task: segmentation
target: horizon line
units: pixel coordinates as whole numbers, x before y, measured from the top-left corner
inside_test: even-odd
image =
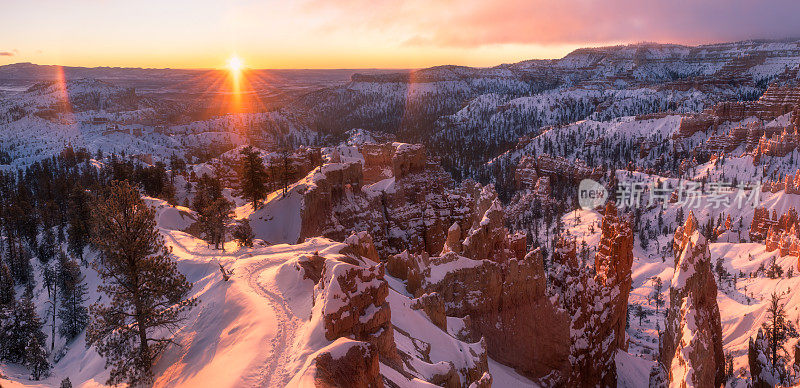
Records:
[[[533,57],[510,62],[502,62],[488,66],[480,66],[464,64],[437,64],[419,67],[378,67],[374,66],[366,67],[306,67],[244,68],[248,71],[305,70],[327,70],[331,71],[358,70],[383,70],[408,71],[448,66],[484,69],[530,61],[552,61],[564,58],[580,50],[610,48],[645,45],[679,46],[688,48],[753,42],[754,43],[793,43],[800,42],[800,37],[785,37],[772,39],[764,38],[755,38],[739,40],[694,44],[648,41],[642,41],[614,44],[604,44],[581,46],[559,57],[539,58]],[[215,67],[148,67],[127,65],[119,66],[100,65],[94,66],[84,66],[53,64],[45,64],[23,61],[0,65],[0,68],[8,66],[20,65],[49,66],[67,68],[137,70],[167,70],[190,71],[226,71],[225,66]]]

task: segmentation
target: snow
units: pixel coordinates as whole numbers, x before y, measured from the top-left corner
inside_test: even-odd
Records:
[[[618,351],[615,358],[617,369],[617,383],[619,388],[633,388],[641,386],[648,381],[653,362],[644,359],[630,354],[628,352]]]
[[[527,62],[482,69],[448,66],[418,70],[408,76],[416,82],[351,82],[321,94],[311,93],[302,102],[322,111],[349,95],[370,103],[347,105],[348,119],[380,116],[396,106],[418,105],[431,99],[445,107],[432,129],[432,142],[487,140],[514,143],[524,134],[531,138],[488,164],[517,161],[521,156],[551,152],[572,161],[583,155],[603,155],[603,150],[631,141],[653,142],[658,146],[640,161],[646,166],[677,143],[670,138],[680,125],[680,114],[638,121],[633,115],[669,108],[681,113],[696,112],[720,100],[735,99],[758,90],[750,86],[684,90],[643,86],[648,82],[671,81],[676,75],[695,76],[712,75],[747,53],[764,53],[765,60],[745,71],[757,83],[798,67],[800,52],[799,42],[741,42],[697,47],[645,44],[578,50],[560,60]],[[310,360],[325,350],[338,356],[355,344],[349,339],[325,340],[320,319],[323,308],[341,307],[343,301],[330,297],[327,304],[315,303],[314,283],[303,277],[297,261],[317,252],[329,259],[325,269],[339,272],[345,265],[334,261],[343,245],[323,238],[301,239],[305,192],[314,189],[324,169],[318,169],[288,188],[287,195],[274,191],[257,210],[237,197],[236,219],[249,219],[257,237],[272,245],[241,249],[229,241],[222,252],[183,232],[198,218],[194,211],[153,198],[144,198],[155,210],[157,223],[176,256],[179,268],[194,284],[191,293],[201,301],[173,338],[183,346],[169,348],[156,366],[157,386],[270,386],[305,385],[313,372]],[[214,145],[230,145],[229,157],[247,142],[248,129],[263,128],[264,143],[272,144],[282,136],[305,145],[319,140],[321,135],[304,123],[306,117],[291,108],[259,113],[230,114],[167,127],[163,132],[139,123],[155,114],[153,108],[118,109],[116,97],[128,90],[96,80],[72,80],[25,89],[4,87],[0,107],[0,146],[14,157],[13,164],[0,167],[7,172],[57,154],[68,144],[97,151],[150,155],[157,161]],[[631,318],[629,351],[616,354],[619,386],[644,386],[657,349],[657,330],[664,328],[662,313],[650,299],[654,276],[662,279],[665,300],[670,286],[681,287],[690,273],[675,265],[667,250],[673,235],[659,233],[644,250],[637,233],[629,303],[642,305],[651,315],[641,323]],[[455,339],[464,326],[463,318],[447,317],[448,333],[433,325],[424,313],[410,308],[412,301],[403,281],[386,275],[397,345],[411,355],[421,341],[431,345],[430,363],[412,359],[418,375],[410,380],[381,363],[382,375],[401,386],[426,386],[421,379],[442,370],[444,361],[452,361],[458,370],[473,365],[482,346]],[[746,344],[766,317],[766,298],[773,292],[786,292],[800,288],[799,276],[770,279],[762,276],[739,279],[735,284],[719,281],[718,301],[722,317],[724,347],[734,355],[734,367],[740,377],[746,365]],[[696,215],[701,224],[724,213],[742,221],[743,233],[728,232],[709,246],[712,264],[720,259],[727,272],[749,274],[776,256],[759,243],[744,242],[754,207],[709,209],[709,197],[699,199]],[[68,375],[76,386],[102,386],[108,374],[93,348],[86,349],[84,334],[71,343],[56,339],[56,349],[69,348],[54,368],[53,376],[39,383],[26,380],[27,371],[15,365],[0,365],[0,372],[15,381],[1,380],[3,386],[52,386]],[[689,175],[695,179],[757,181],[772,173],[788,173],[800,167],[800,158],[793,154],[780,158],[765,157],[766,172],[747,155],[708,162],[693,168]],[[357,127],[345,133],[346,143],[323,150],[326,159],[339,158],[325,170],[365,162],[356,145],[377,141],[379,135]],[[561,217],[570,234],[594,250],[599,242],[599,213],[579,209]],[[7,113],[10,108],[46,109],[69,98],[80,108],[80,99],[100,95],[99,107],[73,109],[48,120],[32,114],[12,121]],[[800,195],[763,192],[759,205],[779,214],[800,206]],[[428,268],[430,281],[439,282],[449,273],[482,264],[453,254],[452,260],[436,263]],[[496,386],[533,386],[530,381],[491,359],[488,364]],[[521,79],[546,68],[556,71],[563,84],[547,92]],[[390,177],[361,188],[369,196],[395,191],[395,179]],[[800,318],[800,297],[790,291],[785,301],[790,321]],[[95,290],[99,282],[94,272],[85,267],[92,302],[103,299]],[[674,231],[677,205],[666,205],[663,215],[668,228]],[[91,123],[94,117],[106,117],[119,124],[115,133],[106,133],[110,127]],[[656,176],[618,171],[618,178],[651,181]],[[798,257],[776,258],[782,269],[797,268]],[[215,172],[211,163],[191,165],[197,176]],[[703,142],[708,134],[698,133],[682,142],[689,147]],[[40,281],[33,293],[37,306],[45,306]],[[229,282],[223,281],[218,264],[235,272]],[[782,115],[767,125],[788,125],[790,115]],[[181,193],[186,182],[179,177],[178,198],[188,200],[190,193]],[[613,161],[606,155],[587,162],[594,166]],[[737,123],[723,123],[719,131],[755,120],[751,117]],[[646,210],[641,219],[654,220],[659,208]],[[415,145],[396,143],[398,152],[412,151]],[[394,226],[389,235],[402,237],[406,232]],[[610,81],[621,74],[643,83],[622,80]],[[106,161],[93,159],[89,162],[100,170]],[[644,57],[656,60],[644,66],[635,64]],[[692,341],[691,331],[683,333],[688,344]],[[308,100],[320,94],[318,105]]]
[[[190,296],[199,298],[200,303],[187,313],[188,320],[172,338],[181,345],[168,348],[154,368],[157,378],[154,386],[205,386],[226,387],[286,384],[295,371],[285,371],[292,365],[282,363],[292,345],[287,327],[294,321],[307,320],[311,307],[310,292],[311,282],[297,277],[297,271],[282,264],[296,262],[297,257],[315,253],[334,254],[344,245],[329,240],[316,238],[299,245],[275,245],[267,247],[239,248],[232,242],[227,243],[225,252],[211,249],[206,243],[171,227],[183,225],[185,208],[173,208],[160,200],[146,199],[158,208],[158,222],[167,244],[172,247],[180,270],[193,285]],[[64,357],[54,365],[52,376],[40,382],[26,382],[27,373],[12,366],[0,365],[0,373],[13,378],[15,383],[0,378],[3,386],[55,386],[67,375],[75,386],[93,387],[103,385],[108,374],[99,355],[91,349],[86,350],[82,334],[70,345]],[[92,302],[98,295],[94,290],[100,282],[91,270],[85,268]],[[223,280],[217,263],[234,272],[229,283]]]
[[[381,193],[385,193],[390,194],[395,192],[395,177],[391,177],[379,181],[369,185],[365,185],[362,189],[363,193],[364,192],[370,197],[381,195]]]
[[[425,280],[433,285],[440,282],[450,273],[455,272],[461,269],[478,267],[484,264],[484,260],[475,260],[454,254],[449,254],[448,259],[453,258],[453,260],[432,263],[429,269],[429,273]]]
[[[303,205],[303,197],[296,184],[283,196],[280,190],[271,193],[263,205],[257,211],[252,211],[252,204],[243,205],[235,210],[237,218],[248,218],[255,235],[259,238],[269,243],[297,243],[300,237],[301,227],[301,209]]]
[[[172,337],[181,346],[170,346],[154,366],[156,380],[153,386],[203,386],[226,387],[253,386],[307,386],[314,373],[313,358],[325,351],[337,358],[358,342],[344,338],[329,341],[324,337],[323,310],[335,309],[344,302],[335,296],[337,288],[333,283],[320,294],[312,281],[304,277],[298,260],[316,254],[326,257],[327,277],[353,266],[336,259],[346,245],[323,238],[311,238],[302,243],[240,248],[232,242],[225,244],[225,250],[214,250],[203,241],[172,227],[181,226],[187,209],[172,206],[158,199],[146,198],[146,202],[157,209],[158,225],[177,261],[179,269],[193,285],[190,296],[200,299],[198,305],[188,312],[186,321]],[[396,327],[395,340],[399,349],[413,356],[409,361],[415,369],[411,380],[382,364],[381,375],[403,387],[432,386],[423,380],[447,371],[449,361],[460,371],[474,366],[478,360],[475,355],[483,353],[485,344],[463,342],[435,326],[423,311],[411,309],[412,299],[406,292],[404,283],[387,275],[386,279],[390,286],[388,301],[392,311],[392,324]],[[76,387],[102,387],[108,375],[101,357],[91,349],[86,350],[82,334],[54,367],[52,376],[39,382],[27,381],[27,371],[14,365],[0,365],[0,372],[14,381],[0,379],[3,386],[53,386],[68,376]],[[530,387],[535,385],[509,368],[490,360],[490,371],[497,386]],[[430,364],[418,353],[417,346],[424,343],[430,346]],[[99,282],[96,276],[87,276],[93,299],[98,295],[93,290]],[[219,268],[220,264],[233,273],[229,282],[223,281]],[[449,317],[448,321],[453,328],[463,327],[462,319]],[[360,289],[377,286],[377,280],[359,285]]]
[[[540,387],[528,379],[518,374],[514,369],[499,363],[490,358],[488,359],[489,366],[489,371],[492,377],[492,386],[513,388],[534,387]]]
[[[715,221],[720,214],[731,215],[735,229],[739,229],[737,220],[742,219],[741,237],[745,242],[739,242],[739,232],[726,232],[715,242],[709,243],[710,260],[713,267],[720,258],[726,271],[732,274],[744,273],[745,277],[737,280],[734,285],[728,280],[721,281],[717,278],[718,294],[717,300],[721,316],[723,349],[732,354],[736,379],[747,379],[747,341],[754,336],[766,318],[767,303],[772,292],[787,292],[783,301],[790,321],[800,320],[800,298],[795,291],[800,285],[800,277],[797,272],[799,258],[794,256],[778,257],[777,251],[767,252],[763,243],[748,242],[748,233],[755,207],[748,203],[740,209],[736,206],[711,208],[708,196],[700,196],[696,209],[684,208],[685,214],[692,209],[700,226],[712,217]],[[689,274],[680,268],[674,269],[673,253],[663,250],[672,243],[678,204],[667,204],[663,218],[670,231],[667,235],[660,234],[650,241],[648,249],[641,248],[639,232],[635,234],[632,286],[628,306],[641,305],[650,313],[640,326],[638,319],[631,317],[628,331],[629,351],[617,354],[618,377],[620,386],[637,386],[646,385],[650,369],[658,352],[657,330],[664,330],[664,312],[668,305],[661,306],[657,315],[655,303],[650,297],[653,291],[653,277],[659,277],[663,280],[662,297],[668,304],[670,286],[680,287]],[[594,211],[576,210],[562,215],[565,229],[580,242],[585,241],[590,249],[597,246],[600,234],[599,221],[602,217]],[[781,192],[774,193],[763,192],[756,207],[766,207],[771,213],[773,209],[780,215],[792,208],[800,208],[800,195]],[[777,257],[777,264],[785,270],[794,269],[794,276],[771,279],[762,274],[756,277],[748,276],[761,265],[768,266],[773,257]],[[621,180],[634,179],[646,181],[653,178],[645,174],[617,171]],[[642,219],[655,220],[659,207],[643,211]],[[796,340],[786,342],[785,348],[791,352]],[[693,237],[695,245],[703,237],[696,233]],[[678,180],[664,179],[670,183]]]

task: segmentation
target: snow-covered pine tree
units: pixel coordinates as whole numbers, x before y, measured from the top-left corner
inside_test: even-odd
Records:
[[[58,294],[59,290],[58,271],[58,263],[52,264],[49,263],[42,266],[42,273],[43,283],[48,295],[47,310],[46,314],[51,326],[51,341],[50,350],[54,349],[56,328],[57,322],[56,322],[58,306]]]
[[[233,203],[223,197],[219,197],[213,201],[201,210],[199,220],[204,237],[207,241],[215,246],[215,249],[224,249],[224,245],[227,227],[233,210]]]
[[[60,308],[58,311],[58,317],[60,322],[59,329],[59,334],[64,337],[70,340],[77,336],[87,325],[89,319],[87,307],[85,305],[86,300],[87,286],[84,280],[85,276],[81,272],[79,264],[76,261],[68,259],[63,253],[60,257],[59,279],[60,301]]]
[[[68,246],[69,252],[83,262],[83,252],[86,245],[88,245],[90,237],[90,212],[89,205],[90,197],[80,186],[76,186],[70,195],[69,200],[69,206],[67,210],[68,225]]]
[[[46,343],[46,335],[42,332],[43,324],[36,312],[29,295],[26,295],[12,306],[3,308],[0,314],[0,333],[3,339],[0,343],[0,359],[14,363],[22,364],[30,370],[32,379],[37,380],[48,375],[50,367],[47,357]]]
[[[222,195],[222,184],[219,178],[204,175],[198,181],[196,194],[192,205],[199,214],[199,225],[204,238],[209,244],[214,244],[215,248],[219,249],[221,243],[224,243],[226,230],[231,214],[234,205]]]
[[[770,361],[768,356],[769,350],[769,346],[765,337],[762,329],[759,328],[755,340],[750,337],[748,347],[748,359],[753,388],[766,388],[773,387],[777,382],[771,371]]]
[[[48,360],[48,354],[45,346],[45,336],[40,330],[37,332],[33,332],[34,335],[27,338],[27,344],[25,348],[25,357],[24,364],[30,371],[32,380],[38,380],[41,378],[49,376],[51,366]]]
[[[0,262],[0,307],[13,304],[15,299],[14,280],[8,267],[1,259]]]
[[[655,276],[653,282],[654,282],[653,289],[652,298],[656,306],[656,314],[658,314],[658,309],[666,303],[662,295],[663,282],[659,276]]]
[[[788,355],[784,354],[783,344],[790,338],[794,338],[798,336],[797,330],[792,322],[786,317],[786,313],[782,299],[782,295],[773,292],[768,303],[767,314],[766,319],[762,326],[767,344],[768,348],[766,354],[769,361],[769,367],[772,375],[776,377],[780,383],[786,383],[788,378],[786,367]]]
[[[31,262],[30,264],[31,257],[30,253],[21,241],[13,236],[7,236],[7,244],[6,259],[13,278],[16,285],[26,285],[33,282],[33,276]]]
[[[293,166],[291,162],[291,151],[288,145],[284,145],[281,149],[280,154],[281,161],[280,162],[280,178],[282,190],[282,195],[286,196],[287,191],[291,178],[295,172]]]
[[[56,256],[56,237],[51,228],[45,228],[42,234],[42,238],[38,245],[38,248],[36,252],[40,262],[46,265],[52,259]]]
[[[249,146],[241,150],[242,157],[239,175],[239,183],[240,195],[252,203],[253,209],[257,209],[261,201],[265,199],[268,193],[266,186],[267,180],[267,172],[260,155],[256,150]]]
[[[103,282],[97,289],[108,296],[107,304],[96,303],[90,307],[91,321],[87,331],[87,344],[93,345],[106,361],[106,367],[111,369],[107,384],[115,385],[121,383],[136,385],[152,381],[152,362],[173,340],[156,334],[176,329],[185,318],[184,312],[196,303],[196,299],[187,297],[191,285],[179,271],[168,247],[157,229],[153,210],[144,203],[139,194],[127,181],[112,181],[106,191],[92,206],[92,241],[99,254],[94,266]]]

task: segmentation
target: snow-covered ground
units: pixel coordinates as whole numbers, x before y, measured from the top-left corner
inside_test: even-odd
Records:
[[[146,198],[146,202],[155,208],[158,225],[168,246],[172,247],[179,269],[194,285],[189,296],[199,298],[199,304],[187,313],[187,319],[172,337],[180,346],[170,346],[155,365],[155,387],[180,386],[238,387],[245,386],[303,386],[303,373],[312,359],[334,343],[325,338],[319,311],[312,313],[314,297],[314,281],[304,278],[296,259],[315,254],[335,259],[345,244],[322,238],[312,238],[298,244],[267,245],[258,239],[254,248],[242,248],[231,242],[225,244],[225,250],[215,250],[205,242],[181,231],[193,221],[193,211],[182,207],[174,207],[158,199]],[[392,312],[392,324],[396,327],[395,338],[398,348],[407,352],[415,352],[411,339],[402,333],[413,333],[416,339],[431,344],[430,358],[433,363],[449,361],[465,367],[470,362],[464,350],[477,345],[462,342],[435,326],[423,311],[411,309],[411,296],[406,294],[404,282],[386,275],[391,290],[388,299]],[[50,377],[39,381],[30,381],[28,371],[20,366],[0,364],[0,384],[4,387],[45,387],[57,385],[68,376],[75,387],[102,387],[108,376],[103,359],[91,348],[86,348],[84,333],[70,343],[56,342],[57,353],[64,348],[64,355],[54,366]],[[497,386],[520,387],[534,386],[532,382],[503,365],[490,360],[490,369]],[[421,379],[409,380],[385,365],[380,368],[384,375],[402,387],[431,386]],[[99,280],[93,270],[83,267],[90,288],[89,302],[103,299],[96,291]],[[46,293],[40,286],[34,291],[40,316],[44,316]],[[229,282],[223,280],[219,265],[234,272]]]

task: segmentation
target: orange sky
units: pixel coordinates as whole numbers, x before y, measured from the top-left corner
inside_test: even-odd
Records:
[[[81,66],[111,66],[201,68],[222,67],[233,54],[238,55],[250,68],[413,68],[444,64],[487,66],[536,58],[558,58],[578,47],[642,41],[674,42],[691,44],[765,37],[800,36],[800,24],[793,19],[800,11],[800,2],[792,0],[737,0],[733,6],[728,0],[675,0],[670,2],[633,0],[499,0],[495,1],[463,0],[296,0],[292,1],[254,0],[147,0],[129,1],[107,0],[28,0],[3,3],[0,8],[0,65],[19,62]]]

